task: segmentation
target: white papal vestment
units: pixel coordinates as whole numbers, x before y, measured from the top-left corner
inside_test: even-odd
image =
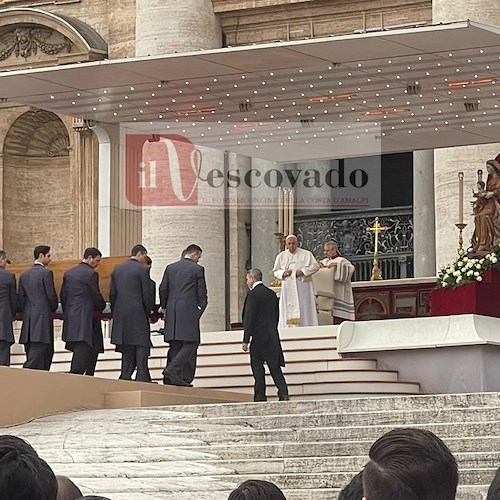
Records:
[[[335,264],[337,265],[331,267],[334,269],[334,294],[335,296],[333,310],[333,317],[342,318],[348,320],[355,320],[355,312],[352,288],[351,279],[355,269],[352,263],[343,257],[338,256],[333,259],[324,258],[321,262],[325,267],[330,267],[330,265]]]
[[[300,326],[314,326],[318,325],[318,321],[315,302],[314,290],[311,276],[319,270],[319,265],[311,252],[297,247],[295,253],[291,253],[288,249],[280,253],[276,258],[273,270],[274,276],[282,281],[279,306],[280,312],[278,327],[280,329],[287,327]],[[283,279],[283,273],[288,270],[291,270],[293,274]],[[301,270],[305,276],[297,277],[296,270]]]

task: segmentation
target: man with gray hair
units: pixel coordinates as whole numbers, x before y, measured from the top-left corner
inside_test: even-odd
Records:
[[[242,347],[243,351],[248,352],[250,343],[250,357],[252,373],[255,380],[254,389],[254,401],[267,401],[264,362],[268,365],[269,371],[278,390],[278,397],[281,402],[289,399],[288,388],[281,369],[285,363],[277,326],[279,318],[279,304],[276,294],[262,283],[262,272],[258,269],[252,269],[246,273],[246,282],[249,289],[245,302],[242,315],[243,321],[244,335]]]

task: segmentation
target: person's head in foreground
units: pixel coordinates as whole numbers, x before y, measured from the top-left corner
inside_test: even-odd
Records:
[[[500,500],[500,468],[497,470],[488,490],[486,500]]]
[[[458,482],[458,470],[456,460],[443,441],[431,432],[426,430],[414,428],[402,428],[392,430],[381,437],[371,446],[369,453],[370,460],[363,470],[364,500],[393,500],[397,499],[412,500],[454,500]]]
[[[248,480],[239,485],[229,496],[227,500],[286,500],[286,498],[280,489],[274,484],[270,482],[262,480]]]
[[[340,491],[339,495],[338,500],[361,500],[363,497],[363,483],[362,472],[360,472],[354,476],[350,482]]]
[[[0,499],[11,500],[56,500],[58,487],[56,478],[52,470],[45,461],[41,459],[29,443],[15,436],[0,435]]]
[[[82,493],[75,483],[67,477],[58,475],[56,476],[58,487],[57,500],[75,500],[82,497]]]

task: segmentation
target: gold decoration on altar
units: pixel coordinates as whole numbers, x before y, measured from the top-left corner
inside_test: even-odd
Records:
[[[378,258],[378,249],[379,233],[387,230],[388,227],[380,225],[378,215],[375,219],[374,225],[371,227],[367,227],[365,231],[373,232],[375,236],[374,245],[374,250],[373,265],[372,270],[371,281],[383,280],[383,278],[379,267]]]

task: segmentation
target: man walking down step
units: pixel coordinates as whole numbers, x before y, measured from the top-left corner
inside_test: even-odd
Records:
[[[47,267],[51,261],[50,246],[41,245],[34,249],[35,262],[33,267],[22,273],[20,277],[18,294],[20,306],[23,314],[23,320],[20,339],[19,343],[24,344],[27,357],[24,368],[44,370],[49,370],[51,365],[54,352],[54,330],[52,314],[58,308],[58,298],[55,290],[53,274]]]
[[[90,247],[85,250],[82,262],[65,272],[61,292],[61,300],[63,308],[63,325],[62,340],[66,342],[66,349],[73,351],[70,373],[90,375],[94,375],[98,354],[104,352],[104,347],[102,331],[100,320],[94,318],[94,311],[100,312],[107,306],[101,294],[99,287],[99,276],[95,270],[99,264],[102,256],[101,252],[96,248]]]
[[[288,388],[281,369],[285,364],[283,353],[278,332],[279,310],[279,302],[275,293],[262,283],[262,272],[258,269],[252,269],[246,273],[246,282],[249,289],[245,302],[242,315],[243,321],[244,335],[242,349],[246,352],[250,349],[251,368],[255,380],[254,391],[254,401],[267,401],[264,363],[266,362],[274,382],[278,390],[279,401],[289,400]]]

